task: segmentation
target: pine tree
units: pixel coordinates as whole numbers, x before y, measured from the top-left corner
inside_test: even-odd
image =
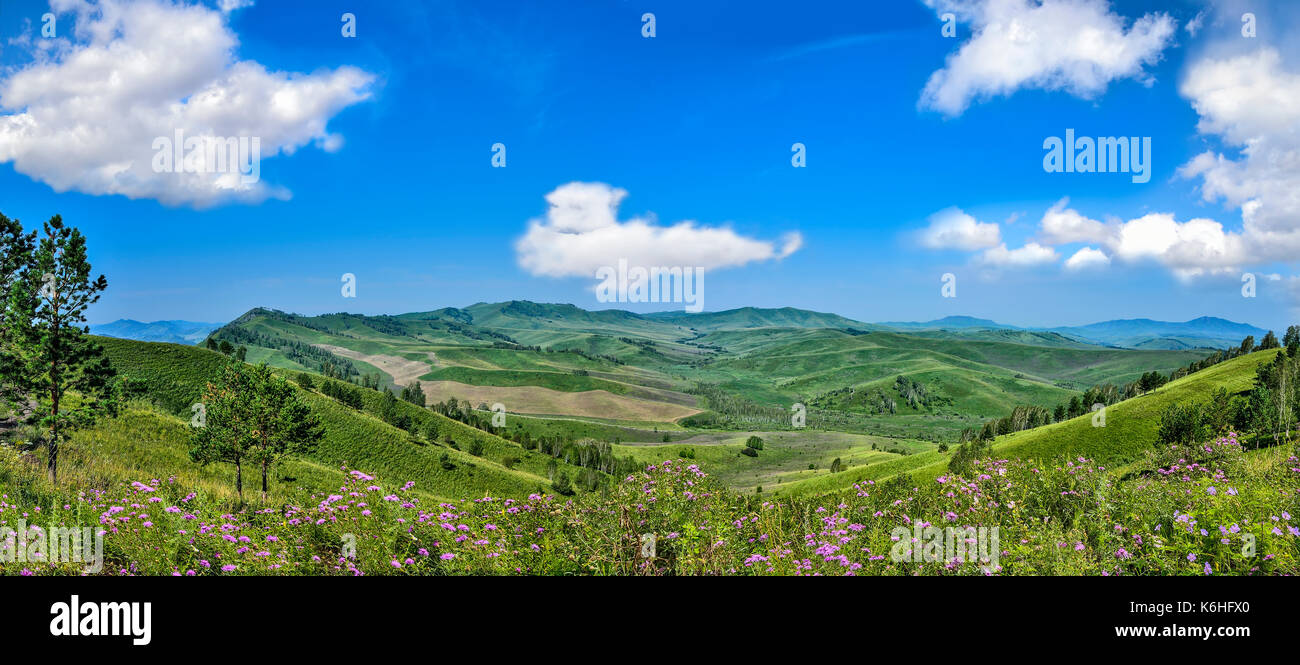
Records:
[[[23,413],[29,410],[26,390],[19,378],[22,373],[22,356],[19,345],[21,338],[19,333],[28,320],[23,318],[26,307],[11,306],[11,298],[21,294],[17,289],[25,279],[35,245],[35,232],[24,233],[20,222],[0,214],[0,404],[10,405],[16,413]]]
[[[32,409],[26,420],[44,431],[47,451],[47,477],[56,484],[59,446],[77,429],[91,424],[100,417],[116,415],[120,400],[114,372],[101,346],[90,339],[85,323],[85,312],[108,286],[104,275],[92,279],[84,236],[76,229],[65,225],[57,215],[44,225],[42,236],[32,252],[22,280],[15,282],[10,300],[12,328],[9,333],[16,341],[17,357],[9,379],[30,396]]]
[[[1259,345],[1258,350],[1268,350],[1275,349],[1280,347],[1278,340],[1273,331],[1269,330]]]

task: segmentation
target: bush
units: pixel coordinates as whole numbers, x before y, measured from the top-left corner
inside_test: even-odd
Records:
[[[561,495],[570,496],[575,493],[568,476],[566,472],[560,472],[556,477],[552,484],[552,488],[556,493]]]
[[[763,439],[757,436],[750,436],[746,443],[747,448],[758,450],[762,450],[764,444]]]
[[[1203,407],[1195,402],[1184,404],[1175,404],[1168,407],[1161,416],[1158,434],[1158,440],[1162,445],[1189,444],[1208,438],[1207,433],[1208,428]]]
[[[741,453],[747,456],[754,457],[758,457],[758,451],[751,447],[746,447],[741,450]]]

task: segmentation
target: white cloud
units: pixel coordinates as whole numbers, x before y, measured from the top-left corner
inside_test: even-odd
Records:
[[[945,66],[931,75],[921,96],[920,106],[952,116],[960,115],[973,101],[1011,94],[1022,88],[1061,90],[1088,100],[1104,92],[1111,81],[1131,77],[1149,85],[1150,79],[1143,67],[1157,62],[1176,29],[1176,22],[1166,14],[1146,14],[1126,28],[1127,19],[1111,11],[1106,0],[923,0],[940,15],[951,12],[971,28],[973,36],[947,58]]]
[[[229,201],[252,203],[290,196],[286,190],[260,181],[246,182],[228,173],[156,173],[153,168],[154,140],[182,130],[187,137],[258,137],[263,158],[291,154],[310,143],[330,152],[341,147],[343,138],[326,130],[328,121],[343,109],[370,97],[374,76],[350,66],[306,74],[266,70],[260,63],[237,58],[238,39],[226,23],[228,16],[214,8],[164,0],[52,0],[53,12],[76,15],[72,36],[55,40],[33,40],[31,62],[0,77],[0,120],[0,163],[11,162],[16,170],[61,192],[72,190],[94,195],[118,194],[133,198],[152,198],[169,205],[209,206]]]
[[[1021,248],[1009,250],[1005,243],[984,251],[976,261],[981,265],[998,268],[1026,268],[1053,263],[1059,258],[1059,254],[1053,249],[1031,241]]]
[[[1151,261],[1167,267],[1181,278],[1238,271],[1250,261],[1242,234],[1225,230],[1220,223],[1210,219],[1196,218],[1179,222],[1172,213],[1151,213],[1131,220],[1106,224],[1086,217],[1073,209],[1065,207],[1069,201],[1062,200],[1048,210],[1040,223],[1039,239],[1050,245],[1056,245],[1082,242],[1099,245],[1111,253],[1088,249],[1078,251],[1066,264],[1067,268],[1079,267],[1078,262],[1089,261],[1091,267],[1098,267],[1096,259],[1113,257],[1128,263]]]
[[[1222,59],[1208,58],[1193,64],[1179,89],[1200,115],[1197,130],[1239,150],[1237,158],[1212,151],[1203,152],[1178,169],[1181,176],[1200,180],[1200,188],[1205,201],[1222,201],[1241,210],[1243,249],[1252,261],[1294,261],[1300,254],[1300,130],[1300,75],[1287,70],[1277,50],[1266,47],[1245,55]]]
[[[995,223],[986,223],[980,222],[970,215],[955,207],[951,207],[933,214],[929,218],[929,225],[919,233],[918,239],[921,245],[930,249],[954,249],[968,251],[994,247],[1000,242],[1000,227]]]
[[[1090,247],[1084,247],[1079,250],[1067,260],[1064,265],[1066,270],[1075,271],[1080,271],[1092,269],[1104,268],[1109,266],[1111,262],[1110,258],[1103,251]]]
[[[1206,12],[1202,11],[1198,13],[1184,25],[1184,28],[1189,35],[1194,37],[1201,29],[1204,25],[1206,17]]]
[[[218,5],[222,12],[229,13],[241,9],[250,7],[254,5],[254,0],[219,0]]]
[[[531,220],[527,232],[515,243],[519,266],[533,274],[555,277],[572,276],[593,277],[600,266],[615,266],[620,259],[626,259],[631,266],[699,267],[707,270],[741,266],[751,262],[784,258],[801,248],[802,238],[797,232],[786,233],[779,248],[776,243],[741,236],[729,228],[700,226],[695,221],[682,221],[669,226],[658,225],[649,219],[634,218],[623,221],[618,220],[618,207],[628,192],[602,183],[573,182],[559,187],[545,196],[549,206],[545,217]]]
[[[1108,241],[1114,232],[1102,222],[1090,219],[1067,207],[1069,199],[1063,198],[1050,208],[1044,215],[1040,222],[1039,240],[1047,244],[1052,245],[1082,242],[1102,243]]]

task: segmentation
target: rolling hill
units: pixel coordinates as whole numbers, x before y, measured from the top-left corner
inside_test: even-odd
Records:
[[[520,496],[550,487],[550,457],[433,412],[399,401],[398,408],[417,423],[412,434],[387,423],[377,417],[381,393],[364,389],[364,407],[358,411],[318,392],[298,388],[300,395],[324,425],[325,437],[315,452],[288,465],[280,473],[279,481],[301,485],[311,490],[328,490],[343,481],[342,466],[405,481],[415,481],[421,492],[440,499],[494,494]],[[111,468],[113,477],[137,479],[141,474],[200,473],[187,458],[191,405],[198,402],[206,383],[217,375],[225,357],[205,349],[171,344],[99,338],[117,372],[143,384],[143,397],[152,405],[134,404],[123,419],[109,420],[79,434],[72,447],[83,471],[95,474]],[[233,470],[213,467],[200,472],[210,478],[213,491],[223,494],[233,492]],[[557,459],[557,469],[575,478],[584,469]],[[430,426],[437,430],[440,443],[431,443],[422,437]],[[478,456],[467,452],[474,443],[482,447]],[[447,455],[452,468],[444,468],[441,455]]]
[[[1085,457],[1105,467],[1121,467],[1137,460],[1156,444],[1161,415],[1171,405],[1193,401],[1206,401],[1214,391],[1223,388],[1233,395],[1241,394],[1253,386],[1257,368],[1281,350],[1255,352],[1215,365],[1166,384],[1150,393],[1119,402],[1106,408],[1105,426],[1094,427],[1092,413],[1060,422],[997,437],[993,443],[993,457],[1003,459],[1037,460],[1046,463],[1053,459]],[[931,452],[897,459],[888,465],[862,467],[839,474],[827,474],[790,484],[782,494],[814,494],[836,491],[866,480],[880,481],[904,473],[911,474],[915,483],[931,480],[947,472],[949,454]]]
[[[772,428],[790,417],[779,415],[797,401],[817,410],[819,425],[849,432],[904,438],[949,439],[986,418],[1004,415],[1017,403],[1052,407],[1093,384],[1127,382],[1148,371],[1168,372],[1205,356],[1206,350],[1123,350],[1086,343],[1052,332],[967,327],[951,331],[923,330],[900,332],[830,314],[794,309],[745,308],[705,314],[661,313],[644,315],[618,310],[587,311],[574,306],[514,301],[388,316],[368,316],[340,313],[309,317],[256,308],[215,332],[214,337],[247,348],[247,358],[287,369],[378,376],[381,384],[396,389],[418,383],[432,402],[454,397],[483,407],[500,402],[512,413],[634,425],[692,422],[695,426]],[[875,407],[901,374],[922,385],[934,399],[886,413]],[[765,408],[767,417],[749,417]]]

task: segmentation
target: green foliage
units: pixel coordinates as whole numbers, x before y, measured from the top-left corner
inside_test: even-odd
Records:
[[[1185,403],[1183,404],[1173,404],[1166,408],[1160,419],[1158,434],[1158,442],[1163,445],[1186,445],[1206,438],[1209,430],[1208,421],[1201,406],[1195,403]]]
[[[11,404],[18,398],[20,413],[25,413],[25,422],[41,430],[46,450],[47,473],[51,483],[57,480],[59,446],[77,429],[91,425],[100,418],[117,414],[121,399],[121,385],[102,347],[85,332],[85,312],[108,286],[103,274],[93,279],[84,236],[56,215],[44,224],[42,236],[30,247],[15,239],[11,221],[5,252],[23,251],[0,262],[12,266],[25,261],[20,273],[0,276],[9,281],[4,321],[9,329],[4,335],[5,355],[3,362],[5,390]]]

